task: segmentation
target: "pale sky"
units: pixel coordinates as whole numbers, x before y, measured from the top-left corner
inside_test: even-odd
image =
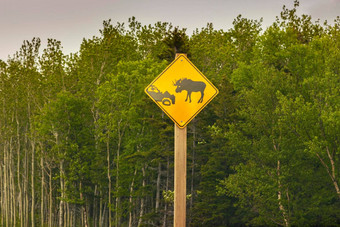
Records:
[[[232,26],[232,21],[240,14],[247,19],[258,19],[263,18],[264,29],[275,21],[275,17],[280,15],[283,5],[286,5],[289,9],[293,8],[294,0],[0,0],[0,59],[5,60],[19,50],[24,40],[30,40],[34,37],[39,37],[42,41],[41,53],[49,37],[61,41],[64,54],[74,53],[78,51],[83,38],[91,38],[99,35],[103,20],[111,19],[113,25],[117,22],[127,22],[130,17],[134,16],[143,25],[154,24],[159,21],[164,22],[170,22],[175,26],[188,29],[188,36],[197,28],[205,27],[207,23],[213,23],[215,29],[229,30]],[[322,22],[326,20],[332,24],[334,19],[340,15],[340,0],[300,0],[299,15],[304,14],[311,15],[313,22],[319,18]]]

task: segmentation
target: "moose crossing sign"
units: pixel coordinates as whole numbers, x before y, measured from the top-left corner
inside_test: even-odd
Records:
[[[180,54],[168,67],[145,88],[145,92],[178,126],[180,128],[184,128],[218,93],[218,89],[204,76],[184,54]]]

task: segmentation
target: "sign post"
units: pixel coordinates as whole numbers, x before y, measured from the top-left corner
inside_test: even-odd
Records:
[[[175,123],[174,127],[175,147],[174,151],[175,155],[174,174],[174,227],[186,227],[186,184],[187,168],[186,164],[187,158],[187,125],[214,97],[219,93],[217,89],[193,64],[184,54],[176,54],[175,60],[157,77],[144,89],[146,93]]]
[[[182,227],[186,226],[186,185],[187,167],[186,163],[187,159],[187,127],[179,128],[175,123],[174,127],[175,141],[175,153],[174,158],[175,162],[174,167],[174,227]]]

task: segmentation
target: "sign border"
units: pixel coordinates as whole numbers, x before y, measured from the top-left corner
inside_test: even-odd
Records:
[[[185,128],[192,120],[195,117],[201,112],[203,108],[205,108],[208,103],[215,97],[216,97],[219,92],[219,90],[208,80],[206,76],[204,76],[202,72],[189,60],[185,54],[179,54],[160,74],[149,84],[148,84],[144,90],[144,91],[162,110],[172,121],[176,123],[176,125],[180,128]],[[211,98],[202,105],[186,122],[183,126],[178,123],[160,104],[151,97],[147,91],[147,89],[161,77],[172,65],[182,57],[184,57],[190,64],[212,87],[215,91],[215,94],[211,96]]]

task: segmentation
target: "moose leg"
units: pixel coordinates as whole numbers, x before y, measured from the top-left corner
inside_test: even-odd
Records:
[[[191,92],[188,92],[187,95],[185,102],[186,101],[189,99],[189,103],[191,103]]]
[[[198,102],[198,103],[202,103],[203,101],[204,94],[201,90],[201,96]]]

